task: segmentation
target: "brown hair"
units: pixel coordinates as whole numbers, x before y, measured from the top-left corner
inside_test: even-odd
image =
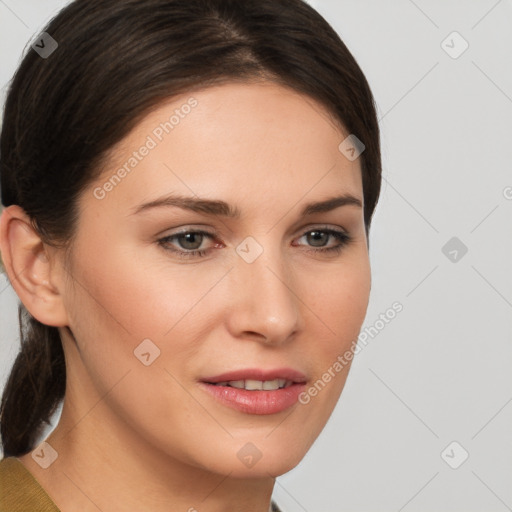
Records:
[[[4,206],[17,204],[27,213],[45,244],[69,247],[77,222],[77,199],[84,188],[97,178],[109,150],[126,136],[144,116],[166,99],[211,84],[237,80],[242,81],[265,78],[287,86],[320,102],[345,129],[363,142],[366,150],[360,156],[364,198],[364,218],[367,235],[380,192],[381,170],[379,130],[373,97],[364,75],[350,52],[330,25],[303,0],[75,0],[62,10],[44,29],[59,46],[45,59],[32,49],[25,55],[10,84],[6,100],[0,146],[1,199]],[[32,450],[43,428],[64,397],[66,376],[64,355],[58,329],[39,322],[19,303],[21,347],[5,387],[0,406],[0,433],[5,457],[22,455]]]

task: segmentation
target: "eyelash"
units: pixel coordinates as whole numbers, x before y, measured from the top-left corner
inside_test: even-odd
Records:
[[[187,250],[178,250],[169,248],[170,241],[189,234],[203,235],[211,239],[215,239],[215,235],[209,232],[202,230],[189,230],[167,236],[158,240],[157,243],[164,248],[164,250],[175,253],[179,258],[205,257],[213,248],[198,250],[200,249],[185,251]],[[332,236],[338,240],[338,245],[332,247],[312,249],[305,250],[306,252],[334,254],[339,254],[344,247],[352,241],[352,237],[345,232],[336,230],[329,228],[314,228],[303,233],[300,238],[306,235],[314,232],[318,232]]]

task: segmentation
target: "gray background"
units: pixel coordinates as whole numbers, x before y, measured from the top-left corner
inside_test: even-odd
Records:
[[[371,230],[372,296],[363,329],[373,325],[398,300],[404,309],[378,332],[357,355],[340,402],[321,436],[298,468],[277,480],[275,497],[285,512],[394,511],[512,511],[512,345],[512,1],[317,0],[311,2],[332,24],[360,63],[374,92],[381,120],[384,171],[383,190]],[[9,80],[28,41],[66,1],[48,0],[0,0],[0,88]],[[16,299],[3,274],[0,278],[0,340],[1,346],[0,387],[17,350]],[[463,41],[450,33],[457,31],[470,47],[459,56]],[[455,236],[454,246],[442,247]],[[461,465],[465,451],[470,455]]]

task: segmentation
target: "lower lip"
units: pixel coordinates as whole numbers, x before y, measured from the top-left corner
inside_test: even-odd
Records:
[[[276,390],[256,390],[252,391],[226,386],[219,386],[203,382],[201,382],[201,386],[223,404],[242,412],[250,414],[266,415],[278,413],[284,411],[297,403],[299,395],[306,388],[305,384],[293,384],[289,387]]]

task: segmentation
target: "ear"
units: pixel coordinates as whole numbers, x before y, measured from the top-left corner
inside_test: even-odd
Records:
[[[0,250],[5,269],[11,284],[19,298],[30,314],[40,322],[50,326],[68,326],[68,318],[64,306],[61,293],[63,289],[62,268],[56,260],[56,252],[49,249],[32,225],[30,219],[21,207],[17,205],[13,205],[4,209],[0,218]]]

